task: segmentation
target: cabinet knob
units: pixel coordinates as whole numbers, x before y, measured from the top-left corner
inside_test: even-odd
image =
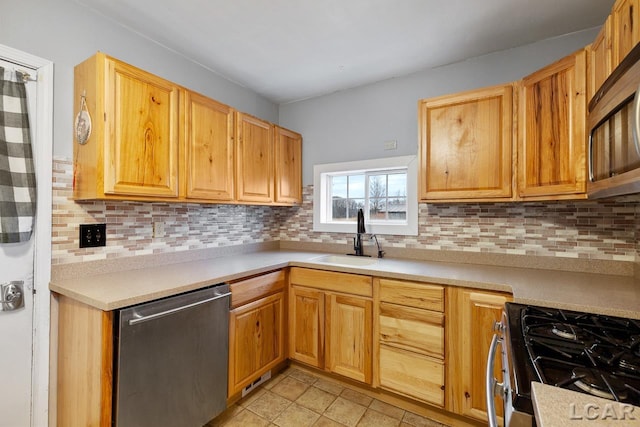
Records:
[[[469,393],[467,392],[469,391],[465,391],[465,398],[468,399],[471,397]]]

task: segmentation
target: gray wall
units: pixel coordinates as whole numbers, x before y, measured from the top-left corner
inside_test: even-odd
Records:
[[[55,83],[54,90],[54,142],[53,153],[57,156],[72,157],[73,89],[73,67],[99,50],[110,55],[258,117],[278,123],[278,106],[253,92],[231,82],[172,51],[152,42],[83,6],[71,0],[21,0],[3,5],[0,15],[0,43],[49,60],[54,62]]]
[[[280,105],[280,125],[300,132],[303,136],[303,185],[313,184],[313,165],[326,163],[417,154],[418,138],[417,103],[420,99],[518,80],[536,70],[590,43],[600,29],[596,28],[488,55],[390,80],[303,101]],[[398,140],[398,150],[385,151],[383,143],[388,140]]]

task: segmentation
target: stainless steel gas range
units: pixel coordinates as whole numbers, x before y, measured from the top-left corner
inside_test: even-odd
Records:
[[[506,303],[502,320],[495,325],[496,333],[493,340],[487,366],[487,395],[501,395],[504,405],[505,426],[533,425],[533,407],[531,397],[531,382],[535,381],[619,402],[640,406],[640,321],[632,319],[510,303]],[[494,358],[500,355],[503,378],[494,379]],[[493,398],[489,398],[489,424],[495,426],[495,410],[492,406]]]

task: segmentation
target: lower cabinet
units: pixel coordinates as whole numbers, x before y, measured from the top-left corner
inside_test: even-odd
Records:
[[[446,331],[447,337],[447,345],[446,349],[448,370],[447,379],[447,410],[487,422],[487,405],[485,393],[485,377],[487,357],[492,337],[494,333],[493,328],[494,322],[500,320],[504,304],[512,299],[510,295],[503,293],[484,291],[463,288],[449,287],[447,291],[447,311],[448,315]],[[494,371],[494,377],[501,380],[500,366],[497,362]],[[502,403],[496,399],[497,415],[502,416]]]
[[[289,357],[300,362],[369,384],[372,382],[372,335],[373,309],[371,277],[351,274],[331,272],[293,267],[290,274],[289,333]]]
[[[266,372],[285,360],[285,333],[284,329],[286,272],[278,271],[231,284],[232,300],[232,308],[229,321],[229,364],[228,397],[234,396]]]
[[[445,405],[444,320],[444,288],[439,285],[384,279],[374,279],[374,286],[378,289],[379,301],[377,312],[378,348],[378,368],[379,382],[381,387],[406,396],[441,407]]]

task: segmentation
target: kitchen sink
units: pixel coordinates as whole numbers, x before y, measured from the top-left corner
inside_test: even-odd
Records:
[[[378,259],[374,258],[358,256],[338,255],[324,255],[319,257],[313,258],[312,261],[324,263],[345,265],[350,266],[365,266],[375,264],[378,262]]]

